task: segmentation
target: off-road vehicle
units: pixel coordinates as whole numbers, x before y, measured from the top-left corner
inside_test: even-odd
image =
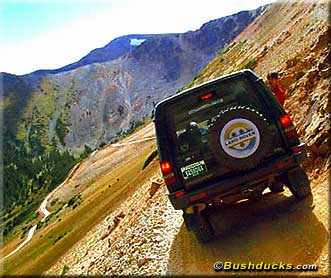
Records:
[[[229,204],[245,199],[253,199],[260,195],[268,186],[271,192],[276,193],[283,191],[283,185],[287,186],[293,195],[297,198],[303,198],[311,194],[310,183],[305,171],[300,166],[306,155],[305,144],[300,142],[295,128],[290,118],[264,83],[252,70],[242,70],[213,80],[182,92],[160,102],[155,109],[155,125],[161,170],[169,192],[169,197],[174,208],[183,210],[183,216],[188,230],[193,230],[198,240],[205,242],[213,238],[213,230],[208,218],[208,208],[225,204]]]

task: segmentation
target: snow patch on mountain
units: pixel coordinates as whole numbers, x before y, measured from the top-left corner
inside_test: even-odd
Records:
[[[146,39],[140,39],[132,38],[134,39],[130,39],[130,45],[134,46],[138,46],[142,44]]]

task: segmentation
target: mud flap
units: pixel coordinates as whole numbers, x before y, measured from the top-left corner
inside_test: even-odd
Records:
[[[186,214],[183,210],[183,214],[184,222],[188,231],[191,231],[194,226],[194,219],[192,214]]]
[[[193,214],[188,214],[184,213],[183,215],[185,224],[187,228],[188,231],[193,231],[195,235],[195,236],[200,243],[206,243],[214,239],[214,232],[212,227],[207,216],[203,215],[199,212],[197,212]]]

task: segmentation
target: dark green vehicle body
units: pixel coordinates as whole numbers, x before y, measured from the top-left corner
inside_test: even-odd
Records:
[[[310,194],[309,180],[300,165],[306,156],[304,143],[300,142],[294,126],[289,117],[261,79],[252,70],[242,70],[207,82],[166,99],[158,104],[155,111],[155,125],[161,169],[169,192],[169,198],[175,209],[182,209],[186,220],[192,215],[202,215],[206,208],[224,203],[230,203],[255,196],[268,187],[275,192],[281,191],[282,185],[286,185],[296,197],[301,198]],[[187,225],[189,229],[198,225],[193,221],[185,221]]]

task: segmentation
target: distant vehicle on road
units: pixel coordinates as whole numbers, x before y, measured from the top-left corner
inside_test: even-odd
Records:
[[[300,166],[306,155],[305,144],[300,141],[292,121],[264,83],[252,70],[242,70],[224,76],[187,90],[158,103],[155,112],[155,125],[161,170],[169,192],[169,197],[174,208],[183,210],[183,217],[188,229],[193,230],[199,241],[206,242],[212,239],[214,233],[208,218],[208,211],[213,207],[224,204],[229,204],[245,199],[253,199],[260,195],[268,186],[273,193],[283,192],[283,185],[287,186],[296,198],[303,198],[311,194],[310,183],[305,170]]]

